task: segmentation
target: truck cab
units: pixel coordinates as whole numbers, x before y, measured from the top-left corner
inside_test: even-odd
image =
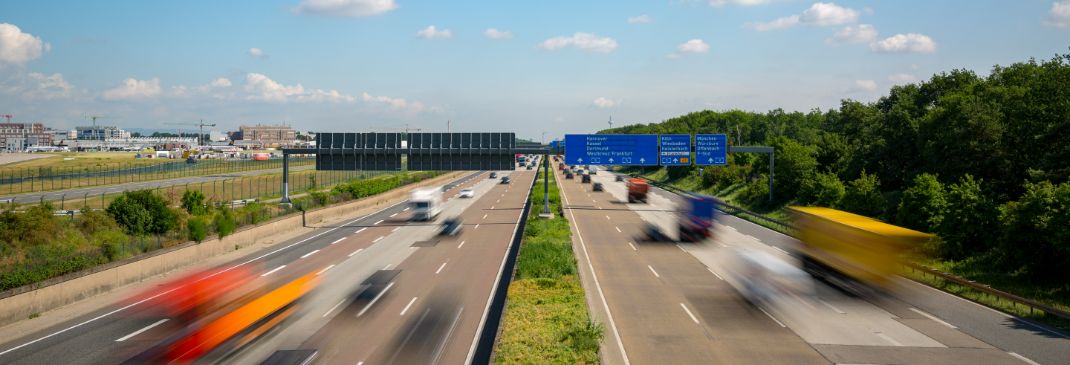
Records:
[[[412,220],[417,221],[430,221],[435,219],[442,209],[442,189],[433,188],[414,190],[411,194],[410,201],[410,206],[412,209]]]

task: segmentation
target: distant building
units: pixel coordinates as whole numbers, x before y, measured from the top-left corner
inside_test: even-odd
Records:
[[[262,125],[258,124],[254,126],[241,125],[238,135],[233,137],[235,141],[241,140],[246,144],[255,144],[264,147],[286,147],[293,146],[296,141],[296,132],[293,128],[283,125]]]
[[[77,140],[103,140],[111,138],[115,138],[119,139],[131,137],[130,133],[115,126],[80,126],[76,128]]]
[[[65,130],[61,129],[59,130],[47,129],[46,132],[52,134],[51,145],[57,145],[61,144],[67,140],[73,140],[77,139],[77,130]]]
[[[9,151],[23,151],[33,146],[47,146],[51,145],[53,135],[48,131],[42,123],[0,123],[0,148]]]
[[[214,142],[224,142],[228,140],[228,135],[224,133],[217,131],[210,131],[209,134],[209,141]]]

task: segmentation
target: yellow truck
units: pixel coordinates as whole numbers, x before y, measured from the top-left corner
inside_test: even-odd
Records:
[[[892,279],[902,268],[904,257],[910,250],[932,239],[932,235],[892,225],[867,217],[829,208],[813,207],[789,207],[801,246],[799,250],[804,270],[815,276],[853,290],[853,281],[875,287],[888,289]]]

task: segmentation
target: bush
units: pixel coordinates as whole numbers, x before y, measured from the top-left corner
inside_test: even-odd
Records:
[[[1039,183],[1028,183],[1024,184],[1025,192],[1019,200],[1004,204],[1000,209],[1000,220],[1003,224],[1001,235],[1001,250],[1004,262],[1015,269],[1022,268],[1035,280],[1053,282],[1064,282],[1070,275],[1070,228],[1070,187],[1070,183],[1062,183],[1057,186],[1047,181]]]
[[[863,171],[859,178],[850,182],[846,188],[845,194],[841,205],[844,210],[870,217],[876,218],[880,216],[886,203],[884,196],[881,194],[879,181],[876,175],[867,174]]]
[[[201,215],[206,213],[205,202],[205,195],[201,192],[197,190],[186,190],[181,197],[181,207],[186,210],[189,214],[196,215]]]
[[[901,225],[910,228],[927,232],[932,232],[941,222],[945,215],[948,204],[945,198],[945,189],[934,174],[923,173],[914,178],[913,185],[904,191],[900,200],[896,217],[896,222]]]
[[[76,227],[85,234],[91,236],[102,231],[113,231],[120,228],[116,221],[110,217],[107,213],[86,208],[84,208],[81,213],[76,222]]]
[[[204,219],[199,217],[192,217],[187,223],[187,228],[188,238],[199,243],[203,241],[206,237],[208,233],[208,226]]]
[[[237,227],[237,223],[233,211],[228,208],[224,207],[219,209],[219,210],[214,218],[214,223],[215,229],[220,238],[224,237],[234,232]]]
[[[801,202],[818,206],[829,207],[838,207],[845,194],[845,188],[843,184],[839,179],[837,175],[830,173],[817,173],[813,179],[804,180],[800,188],[799,197]]]
[[[996,224],[995,219],[998,213],[991,201],[983,194],[980,183],[967,173],[958,183],[949,186],[946,197],[947,209],[943,218],[936,227],[936,231],[941,238],[941,254],[946,258],[958,260],[988,251],[991,246],[992,233],[996,231]]]
[[[164,199],[150,190],[137,190],[139,191],[126,192],[117,198],[107,207],[106,212],[130,233],[136,235],[149,233],[158,235],[166,233],[174,229],[178,223],[177,216]]]
[[[745,191],[741,193],[741,199],[749,205],[757,207],[763,207],[769,205],[768,175],[762,174],[757,178],[750,181],[747,185]]]

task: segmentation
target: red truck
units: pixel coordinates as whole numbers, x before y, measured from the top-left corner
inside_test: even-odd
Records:
[[[649,184],[645,180],[638,178],[632,178],[627,181],[628,197],[628,203],[640,202],[645,203],[647,202],[647,196],[649,189]]]

